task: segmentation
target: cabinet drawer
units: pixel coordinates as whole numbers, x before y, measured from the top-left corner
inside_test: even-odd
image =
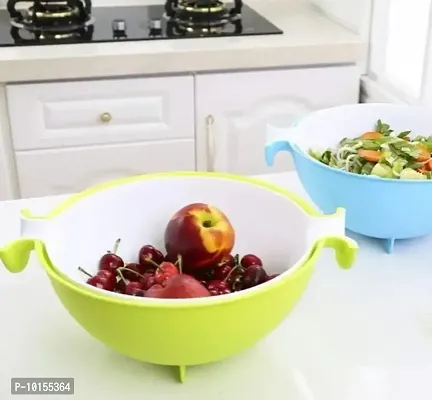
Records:
[[[194,141],[190,139],[172,141],[132,144],[110,145],[95,147],[79,148],[56,150],[43,150],[20,152],[16,152],[16,161],[21,197],[25,198],[74,193],[85,189],[93,185],[119,178],[146,173],[167,172],[177,170],[195,170],[195,154]]]
[[[25,150],[138,141],[189,138],[194,137],[194,105],[193,78],[188,76],[172,77],[114,80],[14,85],[7,85],[7,95],[13,144],[16,150]]]

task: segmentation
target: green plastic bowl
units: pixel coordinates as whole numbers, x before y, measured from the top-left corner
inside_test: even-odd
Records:
[[[321,248],[330,247],[335,248],[336,260],[342,268],[352,266],[357,250],[356,242],[344,236],[345,212],[340,208],[334,215],[324,216],[294,194],[272,185],[246,177],[210,173],[176,172],[177,173],[147,175],[119,180],[93,188],[73,196],[44,216],[35,216],[26,210],[21,213],[22,237],[0,249],[0,256],[7,269],[12,272],[20,272],[26,267],[30,254],[34,250],[43,266],[60,301],[76,321],[93,337],[122,354],[144,362],[179,367],[181,382],[185,379],[186,366],[215,362],[236,354],[252,346],[278,326],[293,308],[306,288]],[[155,299],[130,297],[100,290],[85,284],[85,277],[76,270],[79,265],[93,273],[97,271],[97,260],[118,237],[122,238],[119,254],[129,262],[136,258],[138,249],[146,243],[162,247],[163,232],[170,217],[181,207],[194,202],[211,203],[225,212],[236,230],[235,254],[255,253],[261,257],[269,273],[282,273],[279,277],[252,289],[223,296],[194,299]],[[266,315],[265,319],[257,319],[257,315]]]

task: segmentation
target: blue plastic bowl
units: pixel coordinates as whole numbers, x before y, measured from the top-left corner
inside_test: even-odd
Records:
[[[371,176],[358,175],[330,167],[317,161],[306,153],[309,148],[322,149],[335,146],[343,137],[356,137],[364,132],[373,130],[378,119],[388,124],[397,132],[411,130],[413,136],[420,135],[428,136],[432,134],[432,111],[423,108],[386,104],[358,104],[331,108],[312,113],[290,128],[280,128],[268,126],[268,141],[265,151],[266,163],[271,166],[277,153],[281,151],[289,151],[292,155],[300,181],[313,202],[325,213],[334,213],[338,207],[346,208],[346,227],[353,232],[373,238],[385,239],[387,253],[392,251],[395,239],[405,239],[418,237],[432,233],[432,180],[407,180],[387,179]]]

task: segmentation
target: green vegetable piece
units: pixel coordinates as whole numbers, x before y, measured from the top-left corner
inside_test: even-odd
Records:
[[[351,172],[358,174],[361,174],[362,169],[365,163],[366,165],[367,161],[357,155],[352,160],[352,164],[350,169],[350,173]]]
[[[366,162],[363,166],[361,170],[361,174],[364,175],[370,175],[372,170],[373,169],[375,164],[371,162]]]
[[[426,175],[425,175],[414,170],[410,168],[405,168],[400,174],[400,179],[419,180],[425,180],[427,179]]]
[[[414,169],[415,170],[422,167],[424,163],[413,161],[407,163],[406,168]]]
[[[322,153],[321,152],[317,150],[309,149],[308,152],[309,155],[315,159],[319,161],[321,161],[322,155]]]
[[[385,136],[391,136],[389,135],[394,132],[390,128],[390,126],[391,125],[383,123],[380,119],[377,122],[376,127],[376,131],[380,133]]]
[[[372,169],[370,174],[376,176],[383,178],[391,178],[393,177],[393,173],[392,168],[388,165],[381,163],[377,163]]]
[[[338,167],[338,162],[336,158],[332,153],[330,156],[329,164],[328,165],[332,167]]]
[[[397,136],[397,137],[402,138],[404,138],[408,136],[411,132],[412,131],[404,131],[400,133]]]
[[[322,154],[321,158],[321,162],[322,162],[327,165],[329,165],[332,155],[331,150],[327,150]]]
[[[421,150],[415,146],[409,143],[402,140],[399,141],[395,142],[393,142],[388,144],[389,148],[396,156],[409,159],[415,159],[420,156],[421,152]]]
[[[381,145],[378,141],[372,140],[364,140],[363,143],[362,148],[366,150],[380,150],[381,146]]]
[[[392,168],[393,172],[397,175],[401,173],[401,171],[405,168],[408,163],[409,162],[405,159],[401,158],[397,158],[392,164]]]

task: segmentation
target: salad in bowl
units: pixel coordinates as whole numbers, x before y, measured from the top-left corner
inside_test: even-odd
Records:
[[[356,174],[377,176],[382,178],[423,180],[432,179],[432,136],[412,135],[411,131],[395,132],[390,126],[379,119],[374,130],[362,133],[360,136],[352,138],[343,138],[336,147],[321,151],[310,148],[308,154],[317,160],[331,167],[344,170]]]

